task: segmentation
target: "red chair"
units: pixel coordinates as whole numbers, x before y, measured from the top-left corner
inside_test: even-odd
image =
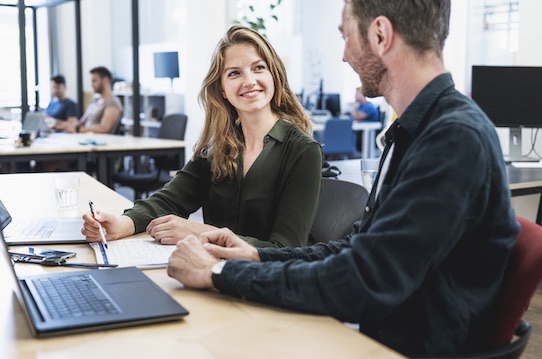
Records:
[[[462,355],[438,356],[430,358],[479,359],[516,359],[520,357],[528,342],[532,329],[531,325],[521,318],[529,305],[530,301],[542,280],[542,226],[520,217],[515,217],[521,226],[516,243],[512,252],[506,273],[503,290],[503,296],[499,305],[495,325],[495,330],[490,341],[492,349],[481,353]],[[514,341],[514,334],[517,338]]]

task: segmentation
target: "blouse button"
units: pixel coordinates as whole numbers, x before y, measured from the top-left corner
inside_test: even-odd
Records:
[[[365,212],[368,213],[371,211],[371,208],[368,206],[365,207]]]
[[[269,136],[267,135],[265,136],[263,141],[265,142],[263,143],[267,143],[269,140]]]

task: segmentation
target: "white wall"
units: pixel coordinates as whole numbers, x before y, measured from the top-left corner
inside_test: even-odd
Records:
[[[318,88],[320,78],[324,78],[324,91],[341,93],[343,107],[352,100],[355,87],[359,85],[359,78],[349,66],[342,62],[343,41],[338,30],[343,0],[284,0],[278,13],[279,24],[270,23],[269,38],[286,64],[290,83],[295,93],[304,90],[306,94]],[[203,77],[207,71],[211,55],[217,42],[236,15],[236,0],[143,0],[140,8],[142,23],[151,21],[157,26],[144,28],[140,36],[142,46],[157,46],[152,43],[161,37],[162,41],[179,44],[181,60],[181,77],[176,83],[176,89],[184,93],[185,110],[189,117],[189,121],[186,138],[189,143],[188,154],[202,127],[203,113],[197,102],[197,96]],[[542,11],[542,2],[535,0],[520,0],[520,30],[518,51],[514,53],[505,52],[501,41],[485,35],[481,23],[481,8],[486,0],[452,0],[450,34],[445,47],[444,56],[446,68],[452,73],[458,89],[466,94],[470,93],[470,66],[474,63],[542,66],[542,46],[538,46],[538,39],[542,38],[542,23],[536,18]],[[114,73],[125,74],[127,78],[131,78],[131,50],[129,50],[130,16],[129,0],[82,0],[83,66],[84,91],[91,91],[88,71],[94,66],[103,65],[112,69]],[[60,72],[74,74],[73,31],[63,31],[61,35],[65,47],[60,46],[61,60]],[[73,6],[59,6],[58,28],[73,29]],[[175,1],[175,8],[181,7],[185,11],[171,14],[168,8],[169,1]],[[68,76],[69,91],[75,91],[75,79]],[[144,64],[140,70],[142,80],[149,69]],[[503,148],[507,148],[507,134],[502,136]]]

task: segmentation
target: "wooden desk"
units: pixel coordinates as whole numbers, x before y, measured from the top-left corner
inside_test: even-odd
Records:
[[[45,339],[32,338],[17,302],[11,292],[12,285],[5,274],[0,278],[0,347],[4,358],[41,358],[69,359],[76,358],[161,358],[178,357],[211,359],[220,358],[401,358],[398,354],[329,317],[303,314],[252,303],[212,292],[182,289],[181,284],[167,276],[165,269],[152,269],[144,272],[191,312],[181,321]],[[13,216],[32,216],[40,213],[65,215],[55,207],[52,185],[54,173],[39,174],[0,174],[0,197]],[[88,199],[92,198],[98,208],[118,213],[131,205],[129,201],[84,173],[80,172],[81,180],[77,213],[86,212]],[[76,251],[78,261],[94,261],[93,253],[87,244],[50,246]],[[21,273],[39,273],[47,271],[78,270],[71,268],[52,268],[29,264],[17,264],[16,270]],[[4,274],[6,268],[0,268]]]
[[[99,181],[111,187],[113,186],[111,179],[113,172],[113,159],[128,155],[147,155],[151,156],[173,154],[179,154],[179,168],[183,167],[185,159],[184,141],[164,139],[103,134],[74,134],[56,133],[44,138],[40,138],[34,141],[30,147],[15,147],[11,145],[0,145],[0,162],[19,162],[33,160],[41,161],[70,160],[76,159],[78,164],[78,170],[87,171],[87,159],[95,159],[97,163],[97,176]],[[80,144],[88,140],[93,140],[98,143],[104,144]]]
[[[512,198],[513,197],[535,194],[541,194],[541,198],[538,203],[538,210],[536,216],[536,222],[542,225],[542,168],[517,168],[511,165],[507,165],[506,169]],[[328,163],[338,167],[342,174],[338,176],[339,179],[356,183],[361,185],[361,165],[359,159],[352,159],[354,160],[331,161]]]
[[[376,147],[375,138],[376,136],[375,131],[382,129],[382,125],[380,122],[364,121],[358,122],[354,121],[352,125],[352,131],[361,131],[363,136],[362,141],[363,148],[362,149],[362,159],[371,158],[375,157],[375,151]],[[326,123],[322,122],[323,123],[312,123],[314,133],[315,132],[323,132]]]

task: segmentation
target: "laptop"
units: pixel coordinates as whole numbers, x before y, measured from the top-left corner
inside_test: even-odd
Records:
[[[37,337],[47,337],[134,326],[138,325],[178,320],[187,315],[188,311],[179,304],[139,269],[132,267],[107,269],[85,270],[34,275],[18,278],[16,274],[3,237],[0,230],[0,260],[11,269],[9,275],[13,280],[14,292],[33,335]]]
[[[86,243],[85,236],[80,232],[83,225],[83,219],[80,217],[55,217],[33,218],[25,218],[13,219],[0,199],[0,228],[4,233],[4,239],[8,245],[62,244],[73,243]]]
[[[31,132],[31,138],[34,139],[44,132],[48,129],[47,125],[45,121],[44,114],[43,112],[26,112],[22,125],[22,131]]]

